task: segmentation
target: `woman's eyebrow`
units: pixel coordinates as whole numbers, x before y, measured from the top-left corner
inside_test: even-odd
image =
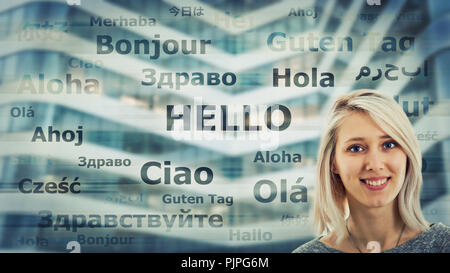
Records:
[[[362,141],[366,138],[362,137],[355,137],[351,138],[345,141],[344,143],[354,141]],[[381,139],[390,139],[392,138],[388,135],[384,135],[379,137]]]

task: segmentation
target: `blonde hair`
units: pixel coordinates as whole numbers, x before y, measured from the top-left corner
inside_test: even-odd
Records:
[[[335,231],[337,242],[341,241],[347,234],[345,218],[348,208],[345,189],[338,175],[332,172],[332,166],[335,154],[335,149],[337,138],[337,130],[345,117],[355,112],[361,112],[370,116],[376,124],[398,143],[407,156],[407,163],[405,180],[397,197],[400,217],[409,228],[424,230],[429,226],[422,213],[419,196],[422,183],[422,158],[420,148],[413,129],[406,115],[394,99],[375,90],[361,89],[338,97],[328,114],[319,149],[316,171],[316,186],[313,212],[314,226],[319,235]]]

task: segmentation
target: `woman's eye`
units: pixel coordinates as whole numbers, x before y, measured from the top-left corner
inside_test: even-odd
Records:
[[[351,152],[355,152],[354,153],[362,151],[364,149],[360,146],[352,146],[347,149]]]
[[[383,144],[383,147],[387,149],[391,149],[395,147],[396,147],[396,143],[394,142],[387,142]]]

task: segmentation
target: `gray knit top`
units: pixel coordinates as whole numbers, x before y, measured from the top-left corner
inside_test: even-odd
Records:
[[[416,237],[394,248],[381,252],[384,253],[450,253],[450,227],[447,226],[439,222],[433,224],[425,231]],[[292,253],[344,253],[342,251],[332,248],[321,242],[319,237],[304,244],[295,249]]]

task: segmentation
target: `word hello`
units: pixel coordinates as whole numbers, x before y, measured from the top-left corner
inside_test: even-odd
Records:
[[[277,196],[278,191],[277,186],[273,181],[264,179],[257,182],[254,187],[254,196],[256,200],[262,203],[269,203],[275,200]],[[289,197],[290,201],[294,203],[303,202],[307,202],[307,187],[300,185],[293,185],[290,190],[297,190],[290,193]],[[286,203],[287,201],[288,190],[287,189],[287,179],[281,179],[280,188],[280,203]],[[263,198],[263,185],[268,187],[269,196]],[[300,184],[303,179],[303,177],[299,177],[296,182],[296,184]]]
[[[250,231],[241,231],[241,229],[237,229],[235,232],[232,228],[229,231],[229,239],[230,241],[234,240],[241,241],[270,241],[272,238],[272,233],[270,232],[264,232],[260,229],[253,229]]]
[[[45,83],[45,78],[43,73],[39,73],[39,81],[37,85],[34,84],[32,80],[31,75],[27,74],[22,79],[18,88],[18,92],[20,93],[28,91],[34,94],[38,93],[43,94],[46,92],[53,94],[58,94],[64,91],[68,94],[72,94],[73,90],[72,89],[74,83],[75,85],[75,93],[79,94],[83,91],[88,94],[99,93],[100,91],[100,83],[95,79],[86,79],[84,86],[80,79],[72,79],[72,74],[66,74],[66,80],[65,85],[61,79],[52,79],[46,82]]]
[[[27,111],[26,108],[27,107],[18,108],[20,107],[12,107],[10,111],[11,116],[14,117],[34,117],[34,112],[31,108],[33,107],[31,106],[30,105]]]
[[[69,192],[77,194],[80,193],[80,189],[75,189],[75,186],[81,187],[80,183],[75,181],[79,180],[77,176],[72,183],[70,183],[65,181],[67,177],[64,177],[60,183],[50,182],[45,183],[43,182],[33,182],[31,179],[27,178],[22,179],[18,184],[19,191],[26,194],[31,193],[36,193],[40,194],[47,193],[53,194],[58,193],[67,193]],[[26,183],[33,187],[26,186]]]
[[[43,142],[52,142],[54,136],[56,142],[60,142],[60,138],[61,134],[59,130],[53,130],[53,127],[51,126],[48,127],[48,141],[44,133],[42,127],[38,126],[36,128],[31,141],[34,142],[38,139],[39,139]],[[72,142],[75,138],[76,134],[78,138],[78,142],[73,145],[78,146],[82,145],[83,139],[83,130],[82,132],[83,127],[82,126],[78,126],[78,130],[75,132],[71,130],[66,130],[62,132],[62,137],[63,141],[68,142]]]
[[[170,180],[173,180],[175,184],[179,185],[186,184],[191,184],[192,178],[192,174],[190,169],[186,167],[175,167],[175,173],[173,177],[171,173],[170,161],[164,161],[164,170],[162,175],[161,170],[161,163],[152,161],[149,161],[142,166],[141,171],[141,179],[146,183],[152,185],[161,184],[161,177],[164,176],[164,184],[171,184]],[[200,167],[195,170],[193,180],[197,183],[201,185],[205,185],[211,183],[213,179],[213,173],[211,169],[207,167]],[[153,167],[151,173],[157,173],[157,179],[153,179],[149,178],[148,170]],[[159,169],[159,172],[155,170],[155,169]],[[207,174],[202,177],[202,174]]]
[[[304,72],[300,72],[295,74],[293,78],[293,83],[298,87],[305,87],[309,85],[312,87],[318,87],[318,75],[317,68],[313,67],[312,69],[311,76]],[[291,87],[291,71],[289,68],[285,69],[285,74],[283,75],[278,74],[278,68],[273,68],[273,87],[279,87],[279,80],[281,79],[285,80],[285,87]],[[320,87],[334,87],[334,75],[328,72],[320,73],[321,78],[319,83]],[[311,80],[311,86],[310,83],[310,78]]]
[[[243,105],[242,109],[243,111],[242,121],[241,125],[232,125],[228,124],[228,105],[220,105],[220,113],[205,113],[205,111],[216,111],[216,105],[197,105],[195,117],[196,117],[196,130],[201,131],[214,131],[218,128],[223,131],[238,131],[243,129],[245,131],[261,131],[261,125],[251,125],[250,123],[251,109],[249,105]],[[268,106],[265,112],[265,125],[269,130],[280,131],[287,129],[291,122],[291,111],[285,106],[276,104]],[[167,130],[171,132],[174,128],[174,120],[179,119],[183,119],[183,129],[186,131],[190,130],[191,126],[191,105],[183,105],[183,114],[174,114],[174,105],[167,105],[166,111],[167,121]],[[280,125],[276,125],[272,122],[273,120],[272,115],[276,110],[280,110],[283,117]],[[205,120],[212,120],[216,119],[216,116],[221,116],[219,120],[221,125],[215,125],[205,126]]]
[[[410,117],[412,116],[417,117],[419,116],[419,100],[416,100],[412,101],[413,105],[413,110],[411,113],[409,110],[409,101],[405,100],[403,102],[402,100],[403,109],[407,116]],[[434,102],[429,100],[429,97],[423,97],[423,99],[421,102],[423,111],[422,112],[424,116],[428,113],[430,104],[431,105],[435,103]],[[400,104],[399,100],[399,96],[395,96],[394,99],[396,102]]]
[[[280,161],[283,163],[291,163],[291,159],[292,157],[292,162],[296,163],[301,162],[301,155],[299,154],[293,154],[293,156],[291,156],[291,154],[284,152],[283,150],[281,155],[277,153],[272,153],[272,154],[268,151],[265,152],[265,156],[264,157],[263,153],[264,152],[258,151],[255,156],[254,160],[252,161],[255,163],[259,162],[262,163],[271,163],[269,162],[275,163],[279,163]]]

